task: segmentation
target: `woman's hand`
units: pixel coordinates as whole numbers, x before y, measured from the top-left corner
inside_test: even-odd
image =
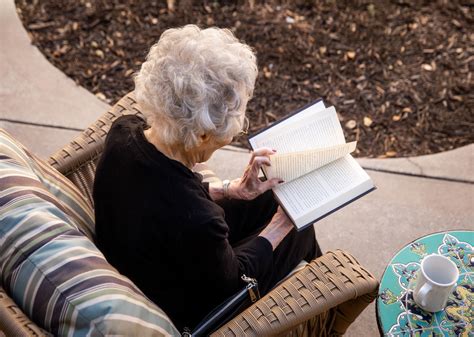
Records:
[[[269,148],[260,148],[252,152],[251,158],[248,165],[245,170],[242,178],[234,180],[229,184],[228,197],[230,198],[246,200],[250,200],[254,199],[268,190],[271,189],[283,181],[278,178],[273,178],[265,181],[261,181],[258,176],[262,165],[271,166],[270,156],[276,153],[276,151]]]
[[[274,251],[280,243],[293,228],[293,225],[291,221],[288,217],[284,212],[280,206],[279,206],[275,214],[270,222],[265,228],[259,235],[267,239],[271,244]]]

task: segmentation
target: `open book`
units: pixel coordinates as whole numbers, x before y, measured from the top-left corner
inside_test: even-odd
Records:
[[[252,148],[268,147],[277,150],[276,154],[270,156],[272,166],[263,168],[265,175],[268,179],[275,177],[282,178],[284,182],[273,189],[276,198],[298,230],[302,229],[360,197],[375,189],[373,181],[350,154],[356,147],[356,142],[346,143],[343,132],[334,107],[326,108],[322,99],[303,108],[286,118],[251,136],[249,142]]]

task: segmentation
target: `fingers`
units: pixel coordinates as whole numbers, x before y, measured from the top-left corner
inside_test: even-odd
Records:
[[[260,157],[255,157],[252,163],[251,164],[253,168],[254,166],[257,170],[258,171],[263,165],[270,166],[271,166],[271,162],[269,158],[268,157],[258,156]]]
[[[253,160],[257,157],[262,156],[268,157],[271,155],[276,153],[276,150],[267,147],[263,147],[257,149],[251,153],[251,157],[249,163],[250,164],[252,164]]]
[[[276,186],[282,180],[277,178],[270,179],[264,182],[262,182],[259,178],[260,169],[264,166],[271,166],[270,155],[273,155],[276,151],[269,148],[259,148],[252,153],[250,161],[244,172],[241,181],[242,188],[241,189],[246,196],[245,198],[249,200],[254,198],[268,190]]]
[[[272,178],[261,183],[260,185],[261,193],[263,193],[273,188],[282,183],[282,180],[278,178]]]
[[[287,215],[281,206],[278,206],[277,210],[276,214],[277,213],[286,218],[289,219]]]

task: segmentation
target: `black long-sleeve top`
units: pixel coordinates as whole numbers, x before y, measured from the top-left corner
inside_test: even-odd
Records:
[[[228,227],[223,209],[212,200],[206,187],[199,176],[180,163],[165,156],[146,140],[143,132],[147,123],[135,116],[125,116],[119,118],[113,125],[107,137],[104,151],[97,168],[93,194],[95,206],[97,243],[109,262],[130,279],[153,301],[167,313],[179,330],[186,326],[192,328],[214,307],[226,298],[241,289],[243,285],[240,280],[242,274],[259,279],[269,272],[273,264],[272,246],[267,239],[256,236],[235,251],[228,241]]]

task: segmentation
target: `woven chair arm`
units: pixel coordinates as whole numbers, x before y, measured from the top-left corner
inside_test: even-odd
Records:
[[[123,115],[134,115],[143,116],[134,97],[133,92],[127,94],[90,126],[81,133],[66,146],[51,156],[48,163],[73,182],[87,199],[88,202],[93,205],[92,191],[96,168],[98,160],[104,148],[106,136],[111,126],[116,119]]]
[[[66,146],[51,156],[48,163],[64,175],[67,176],[79,169],[90,161],[96,160],[103,150],[107,134],[113,122],[122,115],[127,115],[134,114],[143,117],[143,115],[139,109],[136,101],[133,92],[130,92],[121,99],[95,122],[81,133]]]
[[[25,337],[29,337],[36,336],[40,337],[53,336],[40,328],[28,318],[0,286],[0,336],[2,335],[2,331],[6,336]]]
[[[331,336],[344,334],[347,328],[364,309],[371,302],[375,299],[378,288],[378,281],[349,254],[339,250],[334,252],[329,252],[311,262],[303,269],[290,277],[257,302],[212,334],[212,336],[275,336],[290,332],[302,323],[319,316],[313,329],[318,331],[306,332],[308,335],[324,335]]]

